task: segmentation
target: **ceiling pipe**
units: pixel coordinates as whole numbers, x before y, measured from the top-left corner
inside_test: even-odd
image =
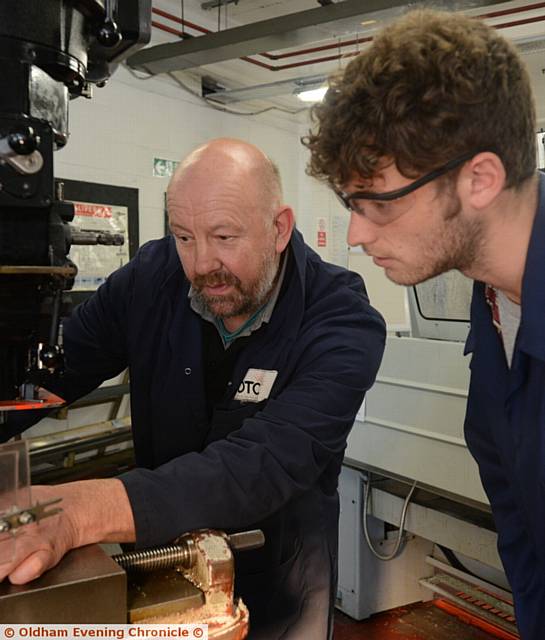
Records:
[[[491,18],[500,17],[506,15],[510,15],[527,11],[544,8],[545,6],[545,2],[540,2],[542,3],[537,3],[509,9],[505,9],[480,15],[479,18]]]
[[[285,58],[336,48],[342,48],[351,45],[370,41],[371,37],[366,37],[348,41],[343,41],[338,43],[311,48],[298,50],[282,54],[272,54],[268,52],[264,52],[256,54],[265,57],[270,60],[279,60]],[[190,22],[175,15],[160,9],[154,8],[151,11],[158,16],[163,17],[183,26],[191,28],[204,34],[214,33],[214,32],[197,24]],[[152,25],[161,29],[163,25],[160,23],[152,22]],[[177,35],[183,35],[184,31],[168,31]]]
[[[272,54],[264,53],[258,55],[263,55],[272,60],[279,60],[291,57],[302,55],[333,49],[341,49],[347,46],[363,44],[372,40],[371,36],[367,37],[363,37],[346,41],[341,41],[337,43],[333,43],[328,45],[322,45],[310,48],[289,52],[282,54]]]
[[[359,51],[353,51],[331,56],[321,57],[299,62],[281,65],[270,65],[249,57],[242,57],[241,60],[248,62],[270,71],[278,71],[301,67],[331,61],[342,59],[355,56],[359,54]],[[153,26],[158,29],[175,35],[182,36],[183,32],[180,31],[159,23],[153,22]],[[323,48],[316,48],[316,51],[321,51]],[[365,42],[360,38],[359,43]],[[372,38],[368,38],[369,42]],[[332,48],[328,46],[327,48]]]
[[[492,25],[497,29],[501,29],[515,26],[519,26],[532,23],[543,21],[545,20],[545,16],[535,16],[537,17],[528,18],[516,21],[508,22],[496,25]]]
[[[348,46],[363,44],[371,41],[373,37],[364,37],[355,39],[342,41],[335,43],[297,50],[281,54],[272,54],[267,52],[256,54],[274,61],[297,56],[320,52],[333,49],[341,49]],[[243,60],[271,71],[287,69],[311,64],[337,60],[343,57],[352,57],[358,53],[352,52],[348,54],[340,54],[336,56],[315,59],[291,65],[275,66],[266,64],[249,57],[242,57]],[[479,19],[493,18],[545,8],[545,2],[541,2],[513,8],[500,10],[479,15]],[[208,29],[163,10],[154,7],[151,11],[155,14],[204,34],[215,33]],[[543,17],[538,16],[531,18],[494,25],[498,29],[542,21]],[[180,37],[186,34],[160,23],[152,22],[154,27]]]
[[[187,34],[181,31],[155,21],[152,21],[152,26],[160,30],[177,36],[182,37]],[[276,67],[248,57],[242,57],[241,60],[245,61],[270,71],[275,71]]]
[[[182,25],[184,27],[188,27],[204,34],[213,33],[213,32],[206,28],[189,21],[181,18],[175,15],[160,9],[152,8],[152,13]],[[187,34],[183,31],[175,30],[161,23],[151,21],[153,26],[159,29],[182,37]],[[249,57],[243,57],[242,60],[269,70],[274,70],[274,67],[271,66],[256,60]]]
[[[155,74],[177,70],[191,69],[196,67],[255,54],[273,48],[292,48],[304,42],[315,42],[324,38],[320,27],[327,25],[343,25],[347,32],[352,29],[350,22],[376,13],[397,9],[401,11],[405,5],[405,0],[367,0],[364,4],[359,0],[343,0],[343,1],[314,9],[310,9],[270,19],[207,34],[206,38],[192,38],[177,42],[162,44],[147,48],[131,56],[128,60],[129,66]],[[484,4],[496,4],[498,0],[482,0]]]
[[[239,59],[273,72],[291,69],[344,59],[356,56],[361,52],[355,51],[352,52],[347,52],[336,55],[321,57],[289,64],[277,65],[270,65],[249,57],[243,57]],[[494,26],[498,29],[505,28],[543,21],[545,21],[545,16],[539,16],[537,17],[524,19],[519,21],[514,21]],[[182,37],[183,33],[164,25],[154,22],[153,26],[164,31]],[[322,51],[324,48],[334,48],[328,45],[327,47],[316,47],[314,51]],[[372,38],[358,40],[360,44],[372,40]]]
[[[152,13],[161,17],[169,19],[177,23],[191,28],[204,34],[212,33],[212,31],[206,28],[189,21],[181,18],[175,15],[160,9],[153,7],[152,9]]]

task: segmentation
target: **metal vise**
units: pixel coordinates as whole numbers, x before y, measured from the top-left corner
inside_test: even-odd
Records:
[[[253,531],[230,535],[218,531],[204,530],[184,535],[171,545],[109,557],[97,544],[75,550],[66,555],[60,564],[29,585],[17,586],[5,582],[0,584],[0,620],[5,623],[19,624],[40,623],[75,623],[208,624],[209,638],[215,640],[241,640],[246,637],[248,629],[248,610],[244,604],[234,596],[234,566],[233,551],[257,548],[265,543],[262,531]]]

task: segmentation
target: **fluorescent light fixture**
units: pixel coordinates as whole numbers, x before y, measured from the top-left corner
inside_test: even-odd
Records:
[[[217,90],[210,93],[202,94],[208,99],[224,104],[228,104],[252,100],[266,100],[272,97],[297,93],[306,89],[316,88],[323,84],[328,78],[325,74],[297,77],[265,84],[243,87],[232,89]]]
[[[296,94],[299,99],[304,102],[321,102],[323,99],[328,89],[327,85],[318,88],[300,91],[299,90]]]

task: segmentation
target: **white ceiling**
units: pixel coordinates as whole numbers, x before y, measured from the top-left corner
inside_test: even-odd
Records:
[[[250,57],[254,60],[275,68],[288,64],[299,65],[289,69],[270,70],[243,60],[233,60],[204,66],[188,71],[175,73],[181,80],[195,89],[199,89],[201,76],[208,75],[228,89],[265,84],[296,77],[322,74],[327,75],[348,63],[353,55],[365,48],[366,44],[360,42],[341,48],[338,43],[362,39],[370,36],[387,21],[405,10],[401,9],[378,13],[369,16],[377,21],[370,25],[361,25],[361,19],[345,20],[319,27],[320,40],[296,48],[302,50],[317,47],[332,46],[326,50],[273,60],[257,54]],[[502,34],[522,44],[524,58],[530,70],[538,107],[538,118],[545,124],[545,2],[525,2],[517,0],[482,7],[483,2],[456,0],[456,6],[464,6],[470,15],[482,15],[500,13],[504,15],[487,18],[487,22],[500,28]],[[219,17],[220,31],[301,11],[319,8],[317,0],[239,0],[237,4],[232,3],[221,7]],[[205,10],[201,9],[201,0],[184,0],[184,19],[211,31],[218,31],[218,9]],[[275,105],[292,110],[301,108],[302,104],[295,96],[285,95],[263,100],[248,101],[236,105],[236,109],[250,111]],[[154,9],[165,11],[179,18],[182,14],[182,0],[153,0]],[[179,37],[154,27],[152,44],[178,41]],[[181,25],[170,19],[154,13],[152,20],[168,28],[181,29]],[[452,0],[444,0],[426,5],[444,8],[453,8]],[[268,54],[289,54],[294,50],[280,48]],[[322,62],[312,62],[322,57],[334,57],[339,59]],[[201,35],[197,30],[188,27],[187,32],[197,37]]]

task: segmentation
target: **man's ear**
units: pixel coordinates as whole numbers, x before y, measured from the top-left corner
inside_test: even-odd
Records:
[[[460,173],[459,186],[462,198],[474,209],[483,209],[492,204],[505,187],[506,179],[506,174],[504,166],[499,156],[491,152],[481,152],[476,155],[469,161],[465,165]]]
[[[274,224],[276,235],[276,252],[280,254],[284,251],[290,240],[295,223],[295,219],[293,211],[290,206],[283,206],[275,213]]]

